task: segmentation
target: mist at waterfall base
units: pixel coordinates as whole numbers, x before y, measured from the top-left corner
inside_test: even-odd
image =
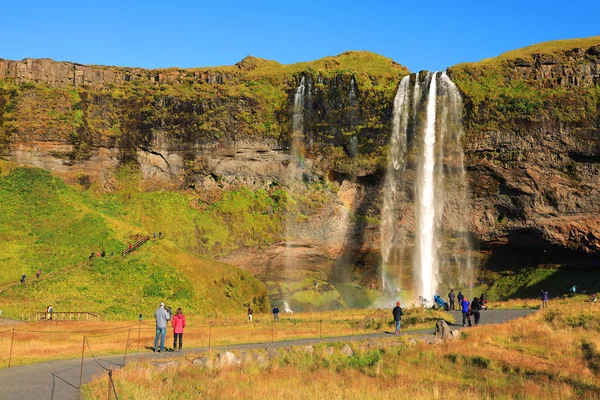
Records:
[[[445,73],[421,73],[404,77],[400,83],[394,102],[393,117],[387,171],[385,179],[381,212],[381,262],[380,271],[383,296],[375,306],[387,306],[401,298],[405,303],[417,301],[420,296],[431,304],[434,294],[446,295],[438,291],[465,286],[473,280],[472,244],[467,233],[468,213],[470,208],[461,141],[464,133],[461,121],[462,113],[462,100],[456,87]]]

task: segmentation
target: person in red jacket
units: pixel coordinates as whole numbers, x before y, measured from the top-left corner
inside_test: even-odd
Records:
[[[174,329],[174,338],[173,351],[181,351],[182,347],[182,337],[184,329],[186,325],[186,320],[181,308],[178,308],[175,315],[173,316],[171,324]],[[179,345],[177,350],[178,337],[179,339]]]

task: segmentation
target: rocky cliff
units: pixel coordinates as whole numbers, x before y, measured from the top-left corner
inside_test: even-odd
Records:
[[[462,91],[465,104],[466,148],[471,186],[475,200],[473,231],[485,247],[503,248],[516,264],[564,264],[598,263],[593,257],[580,259],[579,255],[595,255],[600,251],[600,204],[597,200],[600,192],[600,37],[585,40],[548,43],[508,53],[495,59],[453,67],[448,71]]]
[[[292,187],[296,181],[305,182],[297,196],[294,234],[280,234],[295,241],[307,265],[334,267],[334,260],[345,260],[356,268],[374,270],[378,261],[371,251],[377,250],[382,180],[390,131],[394,95],[400,80],[409,71],[388,59],[368,53],[351,52],[309,63],[286,65],[250,57],[231,67],[184,70],[149,70],[80,65],[46,60],[0,61],[0,148],[8,159],[46,168],[74,177],[89,176],[108,190],[114,190],[114,172],[122,164],[137,164],[149,188],[166,187],[200,192],[232,190],[244,186],[255,188]],[[511,262],[516,266],[579,263],[594,264],[600,247],[600,37],[582,40],[547,43],[508,53],[494,59],[452,67],[447,71],[462,92],[464,104],[465,156],[474,201],[470,232],[480,245],[485,265],[495,268],[500,257],[504,267]],[[307,87],[302,107],[307,156],[301,170],[294,168],[290,153],[294,95],[303,78]],[[276,244],[254,258],[229,252],[230,261],[247,266],[270,252],[280,253]],[[412,226],[411,216],[406,216],[401,223]]]

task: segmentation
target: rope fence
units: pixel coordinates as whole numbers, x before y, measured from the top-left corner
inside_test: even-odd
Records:
[[[95,346],[95,354],[113,354],[118,351],[124,353],[123,364],[127,361],[127,355],[134,351],[153,351],[156,329],[153,321],[145,323],[140,321],[139,323],[109,328],[68,331],[52,330],[12,328],[0,332],[0,368],[29,363],[28,360],[67,358],[78,358],[78,348],[82,348],[81,353],[83,358],[86,344],[91,354],[91,345]],[[378,321],[366,316],[349,315],[345,318],[329,319],[282,317],[276,322],[271,318],[267,317],[249,322],[242,318],[238,321],[229,320],[223,321],[205,321],[186,325],[183,336],[183,349],[196,348],[211,349],[218,346],[249,343],[274,342],[307,338],[324,338],[336,336],[351,336],[384,331],[389,328],[389,322],[387,317]],[[168,327],[165,342],[165,351],[176,351],[171,345],[173,337],[172,330]],[[53,353],[53,346],[45,346],[54,337],[60,337],[61,346]],[[85,339],[82,346],[82,333]]]

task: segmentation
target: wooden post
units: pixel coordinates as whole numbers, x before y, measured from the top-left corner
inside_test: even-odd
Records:
[[[8,369],[11,365],[12,353],[14,338],[14,328],[12,328],[11,343],[9,357]]]
[[[319,320],[320,326],[320,338],[322,338],[322,319]]]
[[[138,333],[138,353],[140,349],[140,343],[141,327],[141,318],[139,322]]]
[[[131,328],[129,328],[128,337],[127,339],[125,353],[124,358],[123,365],[125,365],[127,356],[127,352],[131,333]]]
[[[107,399],[110,400],[111,396],[111,375],[109,370],[108,375],[108,388]]]
[[[272,326],[272,342],[274,342],[274,319],[273,319],[271,324]]]
[[[85,344],[86,339],[85,334],[83,338],[82,349],[81,367],[80,370],[80,387],[79,385],[80,389],[82,385],[82,377],[84,360]]]
[[[211,334],[213,322],[211,321],[209,325],[209,338],[208,349],[210,352],[211,346]]]

